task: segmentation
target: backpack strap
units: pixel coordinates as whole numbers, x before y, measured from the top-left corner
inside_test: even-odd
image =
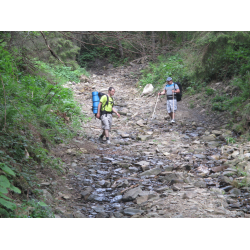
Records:
[[[101,116],[102,114],[106,114],[107,117],[107,114],[112,114],[113,112],[114,111],[109,112],[105,110],[105,107],[108,105],[109,101],[109,96],[105,94],[107,96],[107,100],[103,107],[104,110],[101,110]],[[113,109],[114,103],[114,102],[113,98],[111,99],[113,100],[111,103]]]

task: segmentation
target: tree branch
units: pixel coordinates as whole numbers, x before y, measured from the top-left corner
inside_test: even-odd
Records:
[[[45,36],[41,30],[40,32],[42,35],[48,48],[52,55],[53,56],[63,64],[65,65],[56,54],[50,47]]]

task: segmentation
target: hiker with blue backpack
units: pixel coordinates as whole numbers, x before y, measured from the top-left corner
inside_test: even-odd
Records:
[[[99,138],[99,141],[103,142],[103,138],[105,135],[106,139],[106,141],[109,145],[110,144],[109,133],[110,130],[111,132],[112,120],[112,115],[113,111],[119,118],[120,116],[120,114],[113,108],[114,104],[114,101],[112,97],[115,93],[115,89],[112,87],[111,86],[108,90],[108,95],[100,93],[103,95],[100,98],[100,103],[99,101],[96,117],[97,118],[101,119],[101,123],[103,131],[103,132]]]
[[[177,83],[173,83],[173,81],[171,77],[169,77],[166,79],[166,83],[167,83],[163,91],[158,93],[158,96],[166,94],[167,100],[167,111],[171,119],[171,123],[175,123],[174,114],[177,110],[177,101],[179,101],[181,97],[180,92],[181,92],[179,87]],[[176,99],[178,93],[178,100]]]

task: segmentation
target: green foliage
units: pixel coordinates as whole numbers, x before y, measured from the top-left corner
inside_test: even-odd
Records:
[[[16,207],[16,206],[12,199],[11,199],[4,194],[8,194],[8,189],[15,192],[20,194],[21,192],[18,188],[12,185],[9,179],[11,179],[11,177],[15,176],[15,174],[12,170],[12,169],[7,166],[6,164],[2,163],[0,163],[0,174],[2,169],[3,172],[8,176],[2,175],[0,175],[0,204],[1,214],[5,215],[9,213],[3,208],[6,208],[10,210],[14,210]]]
[[[206,95],[210,96],[214,94],[215,90],[207,87],[206,86],[205,91]]]
[[[43,202],[39,201],[33,199],[33,200],[28,201],[24,201],[22,204],[17,207],[17,213],[12,215],[11,217],[20,218],[55,218],[54,214],[48,206],[48,205]]]
[[[66,142],[76,134],[80,124],[85,118],[81,113],[81,107],[74,101],[72,89],[64,88],[62,84],[55,85],[47,81],[45,77],[37,76],[26,74],[14,66],[16,63],[10,54],[0,46],[0,80],[2,87],[0,90],[0,206],[3,216],[10,214],[15,214],[16,207],[15,200],[8,197],[10,192],[16,193],[17,196],[22,195],[24,190],[37,188],[35,170],[38,166],[44,168],[51,167],[59,171],[57,173],[63,173],[62,164],[60,160],[50,155],[50,146],[56,143]],[[67,68],[62,68],[58,66],[50,71],[53,77],[57,74],[61,81],[66,78],[73,80],[84,72],[80,70],[71,71]],[[41,63],[41,71],[45,64]],[[33,215],[39,217],[44,215]]]
[[[79,66],[76,70],[72,70],[72,68],[70,67],[65,66],[61,65],[55,65],[51,66],[45,63],[40,61],[36,61],[36,62],[39,66],[41,69],[55,77],[55,80],[61,83],[65,83],[67,81],[73,81],[77,83],[81,82],[80,81],[80,76],[84,74],[84,75],[89,76],[89,73],[83,68],[79,68]]]
[[[81,50],[79,55],[78,56],[77,60],[80,66],[82,67],[86,67],[90,65],[97,59],[106,59],[108,63],[112,63],[114,67],[127,63],[128,59],[127,57],[123,59],[121,58],[120,57],[119,51],[116,49],[104,46],[100,47],[100,46],[89,45],[85,45]]]
[[[236,143],[236,142],[235,138],[230,137],[226,137],[226,140],[228,144],[232,143],[232,144]]]
[[[141,71],[142,73],[142,78],[140,81],[140,85],[144,87],[148,84],[151,84],[158,88],[157,89],[161,88],[164,83],[165,85],[166,79],[169,75],[170,76],[172,77],[174,82],[178,81],[182,83],[182,84],[184,88],[187,83],[188,79],[188,74],[187,69],[184,65],[182,60],[180,56],[178,54],[173,56],[167,57],[160,56],[159,59],[158,57],[159,61],[158,63],[150,63],[148,68],[145,69]]]

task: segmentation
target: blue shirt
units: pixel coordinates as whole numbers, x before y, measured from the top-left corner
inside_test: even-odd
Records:
[[[179,89],[178,85],[173,83],[171,85],[167,84],[166,85],[164,89],[166,90],[166,95],[171,95],[172,96],[173,95],[172,90],[176,90]]]

